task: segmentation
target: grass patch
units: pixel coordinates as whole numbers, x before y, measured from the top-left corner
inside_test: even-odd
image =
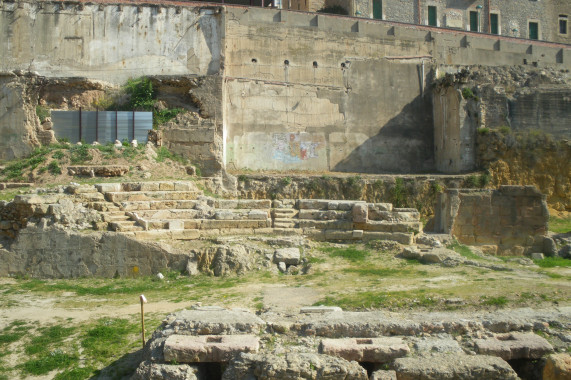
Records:
[[[183,164],[187,164],[189,162],[185,158],[177,154],[172,152],[165,147],[163,146],[162,146],[157,149],[157,154],[156,161],[160,163],[161,162],[163,162],[168,159],[174,161],[179,162]]]
[[[547,257],[541,260],[534,260],[534,263],[540,267],[544,268],[565,267],[571,267],[571,259],[567,259],[559,257]]]
[[[43,351],[50,345],[54,344],[59,343],[76,332],[76,329],[73,327],[65,328],[56,324],[55,326],[44,328],[40,330],[40,335],[36,336],[31,339],[30,343],[25,346],[25,352],[29,355],[37,354]]]
[[[331,258],[340,257],[349,261],[353,262],[357,262],[365,260],[369,256],[369,252],[352,247],[345,248],[331,247],[323,247],[319,249],[324,252],[329,254]]]
[[[54,378],[54,380],[68,380],[87,379],[92,377],[96,371],[96,370],[90,367],[74,367],[76,368],[69,369],[61,373],[57,374]]]
[[[38,358],[26,361],[22,366],[24,372],[34,375],[41,375],[46,374],[56,369],[62,369],[67,368],[79,362],[79,357],[77,353],[67,353],[60,349],[56,349],[56,350],[45,353]]]
[[[456,241],[455,241],[451,244],[447,245],[447,248],[453,250],[462,256],[469,259],[476,260],[480,260],[483,259],[479,256],[473,253],[469,247],[465,245],[461,244]]]
[[[339,296],[328,296],[313,305],[317,306],[319,305],[338,306],[344,309],[351,310],[374,308],[385,308],[396,309],[422,307],[427,308],[433,307],[439,303],[439,299],[433,295],[425,294],[423,290],[409,291],[387,292],[370,291],[360,292]]]
[[[101,362],[105,362],[109,358],[123,352],[126,347],[130,345],[130,340],[126,338],[132,334],[137,334],[139,331],[139,324],[135,322],[134,323],[124,319],[114,318],[103,318],[98,321],[96,325],[87,331],[81,342],[82,347],[85,349],[85,353],[90,359]]]
[[[405,275],[410,275],[414,273],[414,271],[410,269],[383,268],[345,268],[343,271],[347,273],[355,273],[361,276],[370,276],[385,277]]]
[[[571,232],[571,216],[570,216],[566,218],[559,218],[552,216],[549,219],[549,230],[556,233],[566,233]]]
[[[482,305],[493,306],[497,306],[499,307],[507,305],[508,301],[507,297],[502,296],[494,297],[488,297],[484,296],[480,298],[482,299],[481,303]]]

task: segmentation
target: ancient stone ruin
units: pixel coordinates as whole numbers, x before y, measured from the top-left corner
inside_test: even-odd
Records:
[[[257,316],[244,309],[229,310],[219,307],[197,306],[168,316],[144,348],[144,358],[133,379],[295,379],[374,379],[519,379],[518,375],[533,371],[533,362],[553,352],[553,346],[532,331],[548,331],[551,326],[569,325],[571,311],[568,307],[550,311],[523,310],[465,315],[455,319],[440,313],[410,314],[405,315],[380,311],[370,312],[345,312],[338,308],[324,307],[303,307],[298,314],[263,313]],[[550,366],[559,361],[565,354],[549,355],[547,361]],[[546,375],[544,379],[564,378]]]

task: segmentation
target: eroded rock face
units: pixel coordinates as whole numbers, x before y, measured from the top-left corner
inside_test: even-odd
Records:
[[[149,361],[145,361],[139,365],[135,373],[131,378],[131,380],[207,380],[206,378],[198,366],[186,365],[187,364],[177,365],[153,363]]]
[[[349,362],[343,359],[330,356],[311,353],[289,353],[282,356],[278,356],[271,354],[251,354],[243,353],[230,362],[222,377],[223,380],[244,380],[248,379],[267,380],[306,379],[317,380],[368,380],[366,370],[356,362]]]
[[[568,353],[560,353],[551,355],[546,358],[546,362],[543,371],[543,380],[562,380],[571,378],[571,355]]]

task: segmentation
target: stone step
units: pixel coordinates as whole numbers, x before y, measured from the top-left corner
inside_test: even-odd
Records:
[[[90,202],[86,203],[85,207],[104,212],[107,211],[120,211],[119,207],[114,204],[110,202],[103,201],[101,202]]]
[[[220,209],[271,209],[271,200],[247,200],[249,199],[241,200],[234,200],[216,199],[213,207]]]
[[[148,229],[153,230],[168,229],[172,230],[193,229],[201,230],[218,229],[252,229],[267,228],[271,227],[271,219],[261,220],[225,220],[203,219],[172,219],[168,220],[156,219],[149,219],[144,221],[147,223]]]
[[[130,220],[130,217],[126,215],[123,211],[112,211],[110,212],[103,212],[102,215],[104,221],[109,223],[114,222],[126,221]]]
[[[83,201],[94,202],[99,201],[103,201],[105,200],[104,195],[98,192],[91,192],[89,193],[82,193],[75,195],[75,198]]]
[[[156,200],[152,201],[135,201],[121,202],[121,209],[125,211],[150,210],[185,209],[194,209],[198,203],[196,200]]]
[[[143,227],[137,225],[135,221],[129,221],[120,221],[110,222],[109,225],[110,229],[114,231],[121,232],[144,231]]]
[[[141,191],[145,192],[148,191],[197,191],[196,184],[191,181],[158,181],[156,182],[136,182],[114,183],[101,183],[94,185],[100,193],[114,192],[123,192]]]
[[[202,212],[200,210],[192,209],[161,209],[157,210],[138,210],[137,215],[141,218],[149,220],[156,219],[166,220],[167,219],[188,219],[203,218]]]
[[[293,218],[298,216],[299,212],[298,210],[294,209],[273,209],[272,211],[272,215],[276,218]]]
[[[274,220],[273,227],[276,228],[294,228],[296,227],[296,223],[292,221],[280,221]]]
[[[108,201],[115,202],[149,201],[160,200],[195,200],[202,193],[195,191],[124,191],[122,192],[109,192],[105,193],[105,197]]]

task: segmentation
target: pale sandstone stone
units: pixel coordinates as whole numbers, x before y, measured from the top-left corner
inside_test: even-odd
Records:
[[[320,346],[320,352],[324,354],[340,357],[350,361],[381,363],[388,362],[400,357],[406,356],[410,351],[409,347],[401,338],[389,337],[381,338],[353,338],[331,339],[322,339]]]
[[[515,332],[506,334],[499,334],[492,338],[486,339],[476,339],[474,342],[476,349],[479,354],[498,356],[505,360],[518,359],[537,359],[548,353],[553,352],[553,347],[543,338],[533,333],[519,333]]]
[[[243,352],[252,353],[256,353],[259,349],[259,341],[257,337],[252,335],[214,335],[200,336],[178,335],[173,334],[166,339],[164,347],[164,357],[166,362],[175,361],[181,363],[208,362],[227,362],[239,353]]]
[[[273,259],[274,263],[278,263],[283,262],[288,265],[295,265],[299,264],[300,260],[300,252],[299,248],[280,248],[275,251]]]

